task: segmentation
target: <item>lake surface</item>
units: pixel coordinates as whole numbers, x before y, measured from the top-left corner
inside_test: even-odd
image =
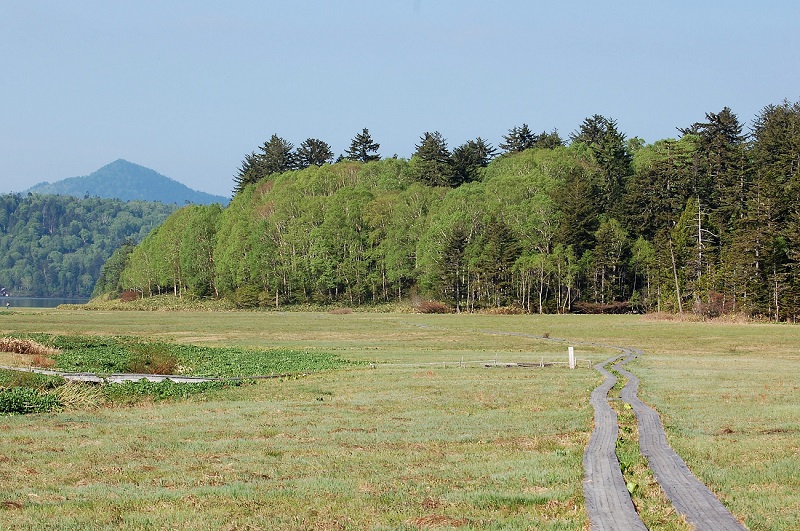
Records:
[[[10,296],[6,297],[0,297],[0,310],[4,309],[8,302],[10,308],[18,307],[31,308],[54,308],[61,304],[85,304],[90,299],[80,298],[57,298],[35,297],[19,297]]]

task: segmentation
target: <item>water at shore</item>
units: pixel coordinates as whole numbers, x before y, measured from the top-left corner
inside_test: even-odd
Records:
[[[60,298],[38,297],[25,297],[5,296],[0,298],[0,310],[6,308],[6,303],[11,308],[19,307],[28,308],[54,308],[61,304],[85,304],[89,300],[84,298]]]

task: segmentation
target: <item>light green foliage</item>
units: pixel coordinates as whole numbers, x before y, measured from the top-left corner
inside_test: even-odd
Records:
[[[132,244],[125,242],[122,246],[118,248],[104,264],[100,271],[99,276],[92,293],[92,298],[96,298],[105,295],[116,297],[120,295],[121,289],[121,277],[128,260],[129,256],[134,249]]]
[[[792,321],[800,310],[800,217],[792,201],[799,189],[795,162],[800,151],[797,103],[765,107],[748,140],[736,116],[728,107],[687,128],[679,139],[659,140],[649,146],[636,136],[628,142],[614,120],[598,115],[585,119],[565,147],[556,133],[533,134],[527,126],[512,128],[501,146],[507,152],[493,159],[494,149],[479,137],[450,152],[440,133],[424,133],[411,160],[376,160],[367,153],[373,144],[366,129],[355,140],[347,160],[259,177],[240,189],[231,205],[214,220],[216,214],[176,215],[133,253],[122,284],[145,295],[164,294],[223,297],[242,307],[281,307],[294,304],[371,305],[432,299],[447,303],[457,311],[503,307],[502,311],[549,312],[683,311],[709,317],[739,313]]]

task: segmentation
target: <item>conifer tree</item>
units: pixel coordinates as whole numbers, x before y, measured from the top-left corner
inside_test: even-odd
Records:
[[[273,134],[269,141],[265,142],[260,148],[261,153],[258,154],[259,160],[260,171],[266,176],[276,173],[280,173],[291,170],[296,168],[296,164],[293,144],[284,139]]]
[[[418,181],[434,186],[450,186],[453,176],[453,168],[451,156],[445,140],[438,131],[431,133],[427,132],[422,136],[412,159],[412,173]]]
[[[235,184],[234,195],[238,194],[249,184],[255,183],[272,174],[285,172],[296,168],[296,162],[293,144],[274,134],[259,147],[259,152],[253,152],[245,157],[234,179]]]
[[[297,167],[301,169],[306,168],[313,165],[317,166],[321,166],[326,163],[331,163],[334,156],[329,144],[321,140],[312,138],[308,138],[296,149],[296,159]]]
[[[453,175],[451,181],[451,186],[455,187],[468,182],[478,180],[480,168],[486,167],[496,154],[496,150],[482,138],[479,137],[474,140],[471,140],[453,150],[452,159]]]
[[[356,135],[351,142],[350,148],[346,150],[346,156],[343,158],[354,161],[367,162],[380,160],[380,156],[377,152],[381,145],[373,140],[367,128],[363,128],[362,132]]]
[[[503,136],[504,142],[500,144],[500,148],[504,150],[507,153],[521,152],[527,149],[534,147],[538,138],[537,135],[532,132],[527,124],[517,127],[516,126],[509,130],[508,134]]]
[[[582,143],[589,147],[603,172],[603,181],[601,185],[601,204],[604,211],[614,218],[621,219],[626,215],[622,198],[628,178],[632,172],[632,156],[628,153],[624,134],[618,132],[616,121],[599,115],[594,115],[585,119],[577,132],[570,136],[573,143]]]

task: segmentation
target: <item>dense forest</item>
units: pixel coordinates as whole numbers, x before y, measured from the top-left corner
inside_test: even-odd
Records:
[[[327,143],[310,138],[298,148],[276,135],[245,158],[235,178],[235,196],[229,206],[190,206],[177,211],[130,253],[116,261],[113,286],[147,296],[159,293],[230,298],[243,307],[276,306],[298,303],[368,304],[415,299],[436,300],[459,312],[498,307],[530,312],[610,311],[694,312],[712,316],[733,311],[793,322],[800,313],[800,104],[786,102],[765,107],[748,128],[727,107],[679,130],[679,137],[647,144],[618,130],[615,120],[597,115],[588,118],[565,140],[555,132],[533,133],[527,125],[511,128],[497,149],[479,137],[451,150],[440,132],[424,132],[411,159],[381,158],[367,128],[354,138],[350,149],[335,162]]]
[[[128,241],[130,249],[177,209],[176,205],[140,201],[124,202],[118,200],[34,194],[0,195],[0,286],[15,295],[88,298],[92,293],[104,264],[115,251]]]

